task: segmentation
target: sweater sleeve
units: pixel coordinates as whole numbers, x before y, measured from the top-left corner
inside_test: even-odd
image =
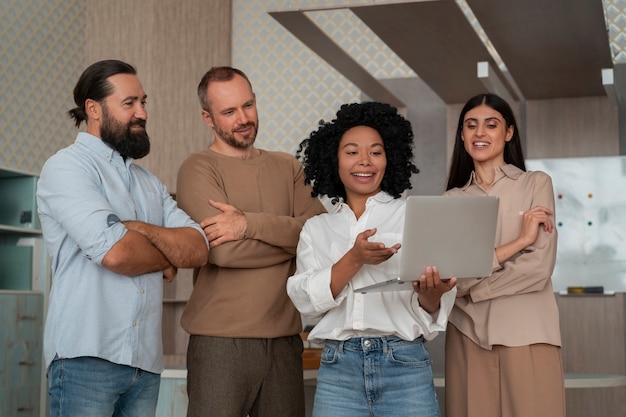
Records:
[[[281,248],[290,255],[295,255],[301,229],[308,218],[326,211],[318,198],[311,197],[311,187],[304,182],[304,172],[301,165],[297,160],[293,159],[291,164],[293,175],[293,215],[275,215],[267,212],[245,213],[248,223],[246,238],[258,240],[267,244]]]
[[[305,187],[302,167],[293,163],[293,175],[292,190],[286,190],[286,195],[292,196],[293,211],[288,214],[274,214],[271,209],[254,211],[242,209],[248,223],[246,237],[242,240],[227,242],[211,249],[209,256],[210,263],[222,267],[253,268],[262,268],[278,264],[293,258],[301,228],[307,218],[324,211],[323,205],[310,195],[310,187]],[[209,199],[226,202],[240,208],[238,202],[233,200],[233,193],[229,195],[226,189],[224,174],[220,169],[224,170],[224,165],[216,168],[219,163],[203,154],[199,153],[192,155],[182,164],[178,174],[177,189],[177,200],[180,207],[199,223],[208,217],[217,215],[221,212],[208,204]],[[265,198],[271,199],[271,194],[278,191],[264,187],[257,192],[264,193]],[[239,174],[228,172],[233,176]],[[250,184],[243,184],[244,188]]]

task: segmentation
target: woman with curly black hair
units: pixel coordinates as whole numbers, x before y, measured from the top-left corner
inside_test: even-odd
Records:
[[[353,290],[398,275],[405,208],[404,191],[411,188],[410,176],[418,171],[412,161],[413,135],[410,123],[391,105],[369,102],[343,105],[332,122],[320,122],[320,127],[301,143],[297,154],[303,163],[307,183],[312,183],[313,196],[329,196],[335,208],[328,213],[316,216],[306,222],[301,233],[297,251],[297,272],[287,282],[287,293],[303,316],[320,319],[309,335],[309,340],[324,344],[312,415],[317,417],[396,416],[416,416],[435,417],[440,415],[432,374],[430,356],[423,343],[445,330],[448,315],[454,303],[456,278],[442,282],[435,267],[429,267],[414,281],[412,290],[360,294]]]
[[[410,182],[411,174],[420,172],[412,162],[413,156],[413,134],[410,122],[399,115],[394,107],[383,103],[369,102],[359,104],[355,103],[343,105],[337,114],[337,118],[329,123],[320,122],[320,128],[301,143],[297,155],[303,162],[307,183],[313,183],[313,195],[332,197],[335,203],[339,198],[346,200],[346,191],[337,171],[338,146],[343,134],[354,126],[367,126],[377,131],[382,138],[386,156],[386,169],[381,184],[381,189],[395,198],[399,197],[405,190],[412,188]]]

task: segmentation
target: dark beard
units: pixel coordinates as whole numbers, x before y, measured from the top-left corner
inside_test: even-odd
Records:
[[[126,126],[107,114],[106,107],[103,113],[103,121],[100,132],[102,141],[106,143],[113,149],[120,153],[122,157],[126,158],[139,159],[147,155],[150,150],[150,144],[149,137],[145,129],[145,120],[135,119],[131,120]],[[130,130],[134,126],[140,126],[144,129],[139,132],[135,133]]]

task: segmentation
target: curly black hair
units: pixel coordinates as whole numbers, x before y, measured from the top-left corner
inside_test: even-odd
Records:
[[[346,200],[346,192],[338,172],[338,147],[344,133],[355,126],[366,126],[375,129],[380,135],[383,141],[387,162],[386,169],[381,184],[381,189],[398,199],[404,191],[411,188],[410,178],[413,173],[419,173],[418,169],[413,163],[413,140],[414,136],[410,122],[400,115],[395,107],[384,103],[374,102],[343,104],[336,114],[336,118],[330,122],[320,120],[318,129],[300,143],[295,156],[302,162],[306,176],[305,183],[312,184],[312,197],[328,195],[334,205],[339,199]]]

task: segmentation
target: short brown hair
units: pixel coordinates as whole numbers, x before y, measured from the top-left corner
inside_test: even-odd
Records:
[[[245,79],[252,89],[251,81],[250,81],[245,73],[239,69],[228,66],[221,66],[217,67],[212,67],[202,78],[198,86],[198,96],[202,109],[210,113],[210,105],[207,94],[208,85],[212,82],[231,81],[235,75],[239,75]]]

